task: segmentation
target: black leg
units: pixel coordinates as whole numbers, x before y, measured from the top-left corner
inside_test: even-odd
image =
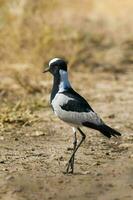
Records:
[[[82,137],[82,138],[78,145],[76,145],[76,147],[73,152],[68,162],[68,164],[67,168],[66,173],[73,173],[74,169],[74,163],[73,162],[75,154],[82,143],[85,139],[86,135],[84,134],[80,128],[77,128],[80,133]],[[69,170],[71,166],[71,171],[69,171]],[[73,165],[73,169],[72,171],[72,167]]]
[[[74,139],[73,146],[73,150],[74,152],[77,146],[77,142],[76,129],[74,129]],[[75,156],[73,156],[71,164],[71,173],[74,173],[74,164]]]

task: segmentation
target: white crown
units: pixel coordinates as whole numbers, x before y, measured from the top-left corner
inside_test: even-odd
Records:
[[[51,60],[50,60],[49,65],[50,67],[50,65],[58,60],[60,60],[60,58],[55,58]]]

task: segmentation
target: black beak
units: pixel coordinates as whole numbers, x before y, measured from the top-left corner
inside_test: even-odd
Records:
[[[49,68],[47,68],[42,72],[44,73],[49,72]]]

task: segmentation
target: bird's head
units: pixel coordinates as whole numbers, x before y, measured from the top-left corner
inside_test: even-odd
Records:
[[[67,61],[63,60],[65,59],[57,58],[55,58],[49,61],[49,67],[44,70],[44,73],[49,72],[54,75],[58,74],[60,70],[62,70],[66,72],[67,72]]]

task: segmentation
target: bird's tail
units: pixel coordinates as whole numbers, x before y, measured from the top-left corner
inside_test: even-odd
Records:
[[[107,125],[105,124],[104,124],[100,126],[99,129],[100,132],[109,138],[111,138],[111,136],[118,137],[116,136],[121,136],[121,133],[120,133],[114,129],[113,129]]]

